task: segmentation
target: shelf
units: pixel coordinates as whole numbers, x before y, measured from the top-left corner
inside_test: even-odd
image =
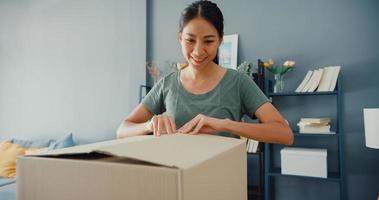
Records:
[[[304,93],[292,92],[273,93],[268,93],[269,98],[270,97],[279,96],[304,96],[321,95],[337,95],[338,93],[338,91],[335,91],[331,92],[308,92]]]
[[[289,175],[281,174],[281,168],[275,168],[266,174],[269,176],[274,176],[289,177],[305,179],[326,180],[324,181],[335,181],[337,182],[341,180],[339,174],[340,173],[334,172],[329,172],[328,174],[328,178],[323,178],[315,177],[305,176],[293,175]]]
[[[325,102],[320,107],[326,106],[330,107],[330,111],[335,113],[335,123],[334,134],[316,133],[300,133],[298,128],[294,127],[293,133],[294,135],[296,146],[305,148],[308,147],[312,148],[320,144],[329,143],[324,146],[327,149],[331,149],[336,147],[338,152],[337,157],[338,169],[333,169],[333,172],[329,172],[326,178],[307,176],[293,175],[281,174],[281,167],[275,167],[274,162],[279,150],[274,146],[277,144],[272,144],[266,143],[264,151],[265,161],[265,194],[264,196],[265,200],[274,200],[276,196],[275,193],[275,179],[278,177],[284,177],[296,180],[311,180],[318,181],[322,184],[328,182],[338,183],[340,195],[339,199],[343,200],[347,199],[346,194],[345,176],[344,147],[343,142],[344,138],[343,125],[343,112],[342,114],[343,96],[342,80],[340,76],[337,80],[335,91],[321,92],[313,92],[301,93],[293,91],[286,91],[278,93],[273,93],[272,88],[273,83],[269,80],[266,80],[265,95],[271,99],[273,104],[278,100],[284,97],[284,98],[291,97],[287,100],[294,98],[298,101],[297,97],[309,96],[305,99],[318,96],[318,98],[327,98],[336,102],[330,105],[329,102]],[[283,104],[277,104],[279,111],[281,107],[285,107],[289,108],[285,101]],[[312,111],[318,108],[311,105],[307,108]],[[300,113],[290,113],[294,115],[302,115],[301,111]],[[305,103],[310,103],[312,102],[306,101]],[[329,169],[330,164],[327,164]],[[300,159],[298,162],[302,162]],[[314,188],[308,188],[311,190]]]

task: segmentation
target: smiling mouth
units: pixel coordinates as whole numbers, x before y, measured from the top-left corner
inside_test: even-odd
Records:
[[[195,58],[191,56],[191,58],[195,63],[199,64],[203,62],[206,58],[206,57],[202,59],[195,59]]]

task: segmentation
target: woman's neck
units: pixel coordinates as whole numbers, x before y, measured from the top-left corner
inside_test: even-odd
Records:
[[[200,68],[201,69],[189,65],[187,69],[187,77],[193,80],[199,81],[200,80],[205,80],[210,78],[214,75],[217,74],[217,71],[219,67],[218,65],[212,62],[208,66]]]

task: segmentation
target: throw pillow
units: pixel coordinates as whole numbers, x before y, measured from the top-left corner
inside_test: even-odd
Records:
[[[43,139],[32,141],[28,140],[16,139],[15,138],[11,140],[11,143],[18,144],[23,147],[27,149],[32,148],[42,148],[49,147],[49,145],[54,141],[50,139]]]
[[[75,143],[73,139],[73,134],[71,133],[69,134],[68,134],[54,142],[50,145],[48,150],[51,150],[65,148],[75,146]]]
[[[25,153],[25,149],[23,148],[19,145],[8,142],[3,142],[1,143],[0,144],[0,177],[5,177],[10,178],[15,177],[16,173],[16,161],[18,156],[26,154]]]

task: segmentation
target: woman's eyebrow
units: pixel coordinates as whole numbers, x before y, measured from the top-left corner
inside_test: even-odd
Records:
[[[214,38],[217,36],[213,35],[207,35],[202,38],[208,39],[206,38]],[[196,35],[192,33],[187,33],[185,34],[191,37],[196,37]]]
[[[185,34],[191,37],[196,37],[196,35],[191,33],[187,33]]]
[[[204,36],[204,38],[213,38],[217,36],[214,35],[208,35]]]

